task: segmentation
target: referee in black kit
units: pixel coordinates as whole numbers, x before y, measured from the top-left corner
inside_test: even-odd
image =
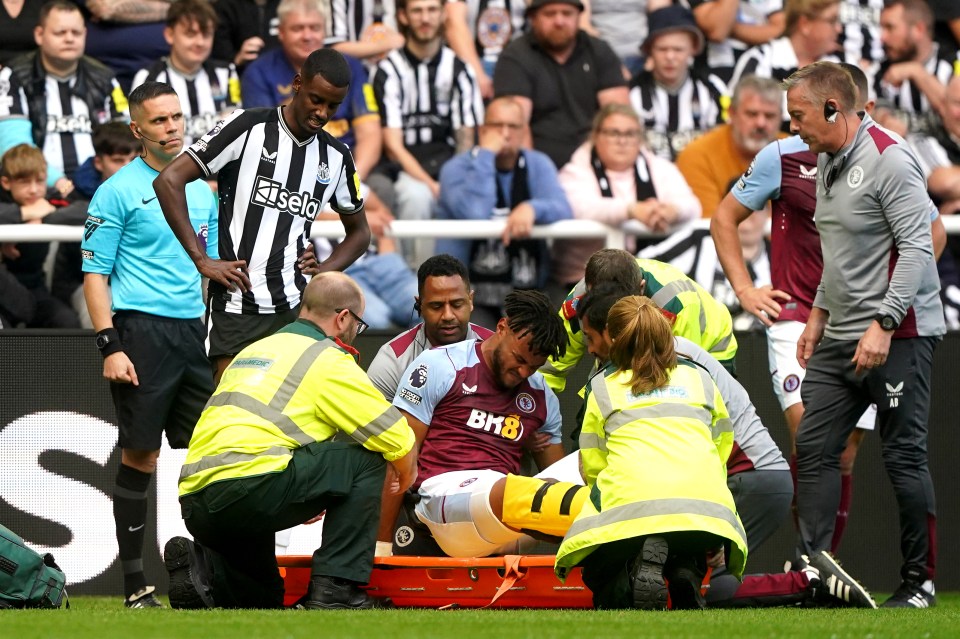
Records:
[[[351,78],[349,66],[341,54],[329,48],[312,52],[292,81],[293,97],[287,106],[238,110],[197,141],[159,175],[153,184],[168,223],[202,275],[210,278],[209,302],[210,316],[209,355],[214,364],[217,382],[232,358],[246,346],[295,321],[306,281],[299,262],[307,246],[310,224],[328,203],[339,215],[347,236],[319,266],[319,271],[344,270],[367,249],[370,237],[354,161],[346,146],[322,129],[346,96]],[[208,258],[190,230],[183,187],[194,179],[219,174],[219,261]]]

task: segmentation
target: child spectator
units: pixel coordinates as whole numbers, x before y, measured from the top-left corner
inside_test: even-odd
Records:
[[[83,224],[86,219],[88,201],[69,202],[63,199],[55,189],[46,189],[47,167],[42,151],[28,144],[19,144],[8,150],[0,160],[0,223],[21,223]],[[0,246],[4,263],[9,271],[30,293],[34,300],[35,308],[32,318],[23,318],[27,328],[80,328],[79,317],[70,307],[54,297],[47,288],[44,265],[49,249],[49,242],[29,242],[19,244],[7,243]]]

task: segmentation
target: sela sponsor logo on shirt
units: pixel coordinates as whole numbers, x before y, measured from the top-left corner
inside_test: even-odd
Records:
[[[258,176],[252,192],[250,202],[252,204],[303,217],[310,221],[314,221],[322,207],[321,202],[313,197],[307,191],[297,194],[288,190],[279,182],[263,176]]]
[[[318,167],[317,178],[316,178],[318,183],[326,185],[330,183],[330,170],[328,166],[325,162],[320,162]]]
[[[469,417],[466,422],[467,427],[491,433],[512,441],[516,441],[522,437],[524,428],[519,415],[499,415],[473,408]]]
[[[895,408],[899,406],[899,400],[903,395],[902,389],[903,389],[904,384],[903,380],[900,383],[894,386],[889,383],[885,382],[886,392],[887,390],[887,397],[890,399],[889,408]]]
[[[428,371],[429,369],[427,364],[421,364],[411,372],[407,382],[414,388],[421,388],[427,383]]]
[[[809,169],[801,163],[799,166],[799,177],[802,179],[812,180],[816,180],[818,168],[815,166]]]
[[[48,134],[57,133],[92,133],[92,124],[90,118],[86,115],[48,115],[46,131]]]
[[[536,402],[530,394],[524,392],[517,395],[516,400],[516,404],[519,409],[527,413],[530,413],[534,411],[536,407]]]
[[[847,184],[852,189],[859,187],[863,181],[864,177],[864,170],[858,165],[854,165],[849,171],[847,177]]]

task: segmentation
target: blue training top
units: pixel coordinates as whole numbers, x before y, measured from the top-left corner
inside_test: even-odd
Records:
[[[205,313],[199,273],[164,218],[152,183],[159,173],[138,157],[107,180],[98,188],[90,204],[82,245],[83,271],[111,276],[112,310],[133,310],[164,317],[183,319],[199,318]],[[218,201],[204,180],[195,180],[185,186],[191,225],[212,259],[218,259],[217,241],[208,242],[208,238],[217,238]]]

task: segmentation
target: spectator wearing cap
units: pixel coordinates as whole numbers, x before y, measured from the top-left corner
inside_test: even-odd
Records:
[[[583,6],[580,0],[533,0],[527,10],[530,32],[510,43],[499,57],[494,76],[494,92],[497,97],[513,96],[521,106],[530,125],[530,141],[534,148],[547,154],[558,168],[562,167],[589,134],[593,117],[603,105],[611,103],[629,104],[627,84],[621,72],[620,62],[608,43],[579,29],[578,22]]]
[[[647,68],[633,78],[630,90],[630,103],[641,119],[646,132],[647,148],[662,158],[673,160],[688,143],[722,121],[721,99],[727,88],[717,76],[691,65],[693,58],[704,49],[704,37],[689,10],[679,5],[672,5],[652,12],[648,18],[649,32],[641,48],[648,61]]]

